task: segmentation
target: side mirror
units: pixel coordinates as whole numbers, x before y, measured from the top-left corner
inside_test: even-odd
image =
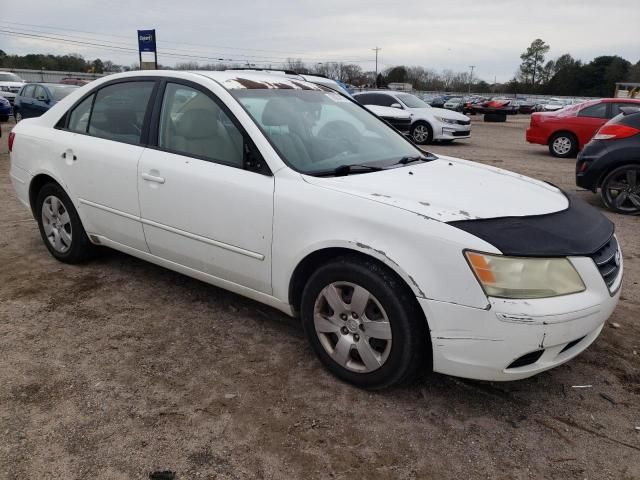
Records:
[[[243,169],[252,171],[266,175],[270,175],[271,173],[262,156],[255,146],[246,139],[245,138],[243,148]]]
[[[399,103],[394,103],[390,105],[392,108],[403,109],[402,105]]]

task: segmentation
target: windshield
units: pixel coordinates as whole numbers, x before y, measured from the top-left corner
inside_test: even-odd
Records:
[[[403,157],[425,155],[381,120],[353,102],[333,92],[309,90],[277,89],[238,89],[230,92],[241,103],[277,150],[285,162],[297,171],[309,174],[327,173],[346,165],[367,165],[381,167],[396,163]]]
[[[71,85],[62,85],[58,86],[50,86],[48,87],[55,101],[59,101],[74,91],[78,87]]]
[[[23,80],[15,74],[3,72],[4,73],[0,73],[0,81],[9,82],[23,82]]]
[[[411,108],[428,108],[429,105],[414,95],[405,93],[400,93],[395,95],[408,107]]]

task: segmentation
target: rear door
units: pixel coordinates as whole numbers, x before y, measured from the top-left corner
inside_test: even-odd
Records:
[[[589,142],[598,129],[610,119],[610,110],[607,102],[601,102],[590,105],[580,110],[575,118],[574,125],[574,131],[578,137],[579,141],[579,148],[582,149],[585,144]]]
[[[259,158],[257,150],[235,117],[212,92],[194,83],[172,80],[163,84],[156,103],[150,143],[157,145],[144,151],[139,165],[138,186],[143,227],[150,252],[159,257],[224,280],[265,293],[271,293],[271,252],[274,179],[262,160],[260,168],[246,160],[249,153],[252,159]]]
[[[137,186],[138,162],[144,150],[147,139],[146,126],[150,119],[152,100],[156,86],[156,79],[137,79],[111,83],[98,89],[75,105],[67,115],[65,124],[54,138],[53,154],[57,156],[61,166],[61,176],[65,181],[83,221],[87,233],[100,235],[117,244],[143,251],[147,250],[141,223]]]

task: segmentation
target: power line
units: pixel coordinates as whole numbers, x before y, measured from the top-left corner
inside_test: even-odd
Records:
[[[195,47],[200,49],[213,48],[218,48],[228,50],[263,52],[268,52],[289,53],[288,57],[281,57],[262,55],[250,55],[238,52],[232,53],[227,52],[221,53],[213,53],[218,57],[223,57],[229,55],[235,55],[246,59],[250,58],[261,59],[260,63],[285,63],[278,60],[287,60],[293,57],[306,57],[300,59],[311,62],[318,60],[323,60],[327,61],[327,57],[310,57],[311,53],[290,52],[272,50],[222,46],[194,44],[181,42],[174,42],[166,40],[157,40],[160,45],[166,44],[181,45]],[[29,29],[22,27],[18,29],[24,32],[30,32],[40,34],[55,35],[59,37],[66,37],[76,40],[87,40],[93,42],[108,42],[114,45],[129,45],[129,42],[125,43],[120,41],[111,40],[111,38],[128,39],[132,38],[113,34],[108,35],[95,33],[82,30],[50,26],[0,20],[0,23],[25,26],[48,30],[57,30],[65,32],[73,32],[84,33],[96,37],[103,37],[103,39],[89,38],[61,33],[42,31]],[[371,60],[360,58],[347,58],[340,61],[351,63],[365,63]],[[161,53],[186,51],[190,52],[193,50],[186,50],[178,48],[168,47],[164,47]],[[14,30],[18,28],[7,26],[2,27]]]

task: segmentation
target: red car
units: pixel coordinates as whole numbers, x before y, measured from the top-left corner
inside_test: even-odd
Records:
[[[589,101],[566,107],[554,112],[536,112],[531,115],[530,125],[526,132],[526,142],[544,145],[548,145],[550,153],[554,156],[563,158],[574,157],[591,139],[598,129],[610,119],[621,113],[620,108],[626,106],[640,106],[640,99],[609,98]]]

